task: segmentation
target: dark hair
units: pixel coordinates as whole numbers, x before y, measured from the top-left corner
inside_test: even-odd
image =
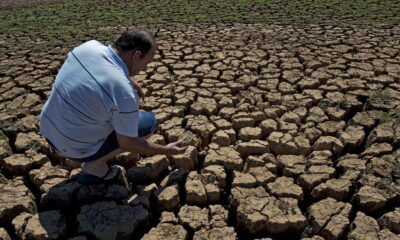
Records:
[[[125,32],[118,38],[114,44],[114,47],[119,51],[125,51],[134,50],[136,49],[141,51],[142,53],[141,57],[145,56],[152,48],[152,47],[156,47],[155,41],[153,36],[148,32],[144,30],[138,29],[133,29],[135,30],[130,30]]]

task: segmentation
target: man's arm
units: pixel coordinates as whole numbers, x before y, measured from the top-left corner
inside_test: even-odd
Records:
[[[180,154],[184,153],[187,147],[183,145],[181,141],[174,142],[164,146],[155,143],[149,142],[143,138],[137,137],[130,137],[116,133],[119,146],[122,150],[142,154],[158,154],[173,155]]]

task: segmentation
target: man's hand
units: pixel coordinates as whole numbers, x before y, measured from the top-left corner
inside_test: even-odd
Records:
[[[131,78],[130,79],[134,86],[139,96],[143,101],[145,97],[145,95],[142,88],[141,87],[133,77]]]
[[[167,155],[175,155],[184,153],[188,147],[187,145],[183,144],[184,143],[180,140],[169,144],[165,146],[167,151],[166,154]]]

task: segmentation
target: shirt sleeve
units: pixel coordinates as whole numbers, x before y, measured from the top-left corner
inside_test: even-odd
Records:
[[[138,105],[135,98],[129,97],[124,97],[126,98],[118,99],[116,109],[113,110],[112,117],[112,125],[115,131],[120,134],[131,137],[138,137],[139,112]]]

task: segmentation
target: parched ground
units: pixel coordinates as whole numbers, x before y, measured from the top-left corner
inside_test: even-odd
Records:
[[[131,161],[140,157],[134,154],[122,154],[113,161],[125,169],[127,178],[104,184],[82,185],[75,180],[80,167],[64,159],[52,156],[45,141],[38,133],[38,115],[50,91],[56,74],[72,46],[83,41],[83,37],[72,37],[72,41],[41,51],[31,47],[33,42],[39,44],[46,39],[19,34],[4,34],[0,43],[8,51],[0,57],[0,167],[0,239],[179,239],[311,239],[315,240],[358,239],[400,239],[400,25],[393,24],[341,26],[324,24],[222,23],[178,23],[149,27],[155,34],[159,48],[155,60],[137,78],[147,93],[140,109],[155,112],[159,123],[158,132],[150,140],[162,144],[184,139],[191,145],[184,154],[176,156],[146,156],[135,164]],[[97,31],[108,34],[99,39],[108,44],[125,29],[126,24],[114,27],[102,27]],[[11,39],[23,41],[30,44],[22,45],[10,44]]]

